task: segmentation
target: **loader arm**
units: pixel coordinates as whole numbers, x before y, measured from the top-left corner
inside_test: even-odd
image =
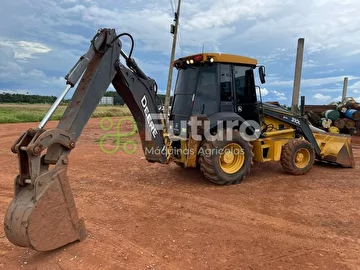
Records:
[[[145,156],[148,161],[164,163],[168,162],[166,128],[163,116],[159,112],[156,102],[157,88],[155,81],[147,77],[131,57],[133,46],[128,57],[124,52],[119,38],[124,35],[131,37],[128,33],[117,35],[114,29],[100,29],[92,40],[88,51],[79,60],[66,76],[66,88],[55,102],[37,128],[31,128],[21,135],[11,148],[18,157],[19,167],[19,172],[14,181],[14,196],[6,212],[4,223],[5,234],[9,241],[15,245],[26,247],[41,251],[53,250],[75,241],[84,239],[86,232],[84,221],[78,217],[75,203],[67,176],[68,156],[75,147],[77,141],[90,118],[111,83],[128,106],[137,124]],[[70,89],[79,83],[63,115],[55,129],[45,130],[44,126]],[[126,67],[120,62],[120,55],[125,59]]]
[[[262,103],[262,110],[265,115],[272,117],[282,122],[284,122],[292,126],[297,134],[303,137],[310,142],[314,149],[318,161],[328,162],[337,164],[343,167],[348,167],[352,168],[355,167],[355,161],[352,149],[351,136],[344,134],[333,134],[323,131],[316,130],[304,117],[298,116],[278,106]]]
[[[305,119],[302,119],[302,118],[295,115],[290,112],[283,109],[277,106],[263,103],[262,106],[264,113],[265,114],[283,122],[287,123],[294,127],[296,131],[296,133],[303,135],[305,139],[309,141],[313,146],[316,154],[320,157],[321,151],[321,150],[315,138],[312,133],[310,127]]]

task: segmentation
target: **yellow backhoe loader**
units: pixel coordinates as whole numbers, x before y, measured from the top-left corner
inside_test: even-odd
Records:
[[[239,183],[249,174],[253,162],[279,161],[286,172],[296,175],[305,174],[310,170],[316,160],[324,161],[351,168],[355,166],[350,136],[326,133],[311,126],[307,120],[280,107],[261,102],[257,99],[254,71],[258,70],[261,83],[265,83],[265,67],[258,65],[255,59],[235,55],[212,53],[202,53],[175,60],[174,65],[178,72],[175,91],[169,118],[165,117],[161,111],[162,105],[157,93],[157,84],[140,69],[132,57],[133,45],[128,56],[122,49],[121,36],[133,37],[126,33],[118,35],[113,28],[99,29],[91,42],[90,48],[79,60],[66,76],[66,87],[37,127],[29,129],[17,139],[11,149],[17,155],[19,162],[19,172],[14,181],[14,196],[6,212],[4,226],[7,239],[15,245],[42,251],[52,250],[82,239],[86,236],[85,224],[78,214],[67,176],[68,158],[85,126],[111,83],[129,108],[136,122],[145,157],[150,162],[158,162],[164,164],[172,162],[184,167],[198,167],[208,180],[215,184],[226,185]],[[70,102],[56,128],[46,130],[45,125],[68,91],[78,83]]]

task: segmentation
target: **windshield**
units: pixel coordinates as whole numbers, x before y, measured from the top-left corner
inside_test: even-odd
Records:
[[[207,65],[201,66],[199,73],[196,92],[195,100],[193,108],[193,114],[202,114],[211,115],[217,112],[218,108],[218,89],[219,87],[217,77],[217,70],[218,64],[214,64],[212,65]]]
[[[172,114],[179,115],[184,115],[189,116],[191,113],[191,109],[193,94],[195,94],[196,86],[197,82],[198,68],[189,68],[185,69],[179,69],[175,89],[173,106],[172,107]]]
[[[190,68],[186,69],[179,69],[178,74],[178,76],[176,84],[176,93],[174,94],[192,94],[195,92],[197,80],[198,70],[198,68]]]
[[[198,67],[193,67],[185,69],[179,69],[174,99],[173,109],[172,113],[180,115],[203,114],[211,115],[218,110],[218,91],[217,70],[218,64],[213,64],[211,65],[202,65]]]

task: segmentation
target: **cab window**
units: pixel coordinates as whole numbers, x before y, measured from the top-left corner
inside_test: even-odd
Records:
[[[221,64],[220,67],[220,98],[222,102],[231,101],[232,101],[231,84],[232,79],[231,70],[231,66],[229,65]]]
[[[255,88],[253,75],[253,71],[250,67],[242,66],[234,66],[234,79],[235,91],[237,103],[246,102],[256,102],[256,93],[254,90]]]
[[[212,65],[204,65],[199,68],[199,74],[194,104],[193,111],[194,114],[202,114],[210,115],[216,113],[218,110],[218,90],[217,69],[217,65],[216,64]]]

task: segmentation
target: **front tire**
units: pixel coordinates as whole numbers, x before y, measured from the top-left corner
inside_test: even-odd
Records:
[[[301,139],[293,139],[288,142],[282,147],[281,157],[280,161],[283,168],[287,173],[294,175],[302,175],[307,173],[312,167],[315,161],[315,151],[312,145],[308,141]]]
[[[231,130],[232,139],[228,140],[224,131],[224,139],[219,138],[213,141],[211,140],[205,140],[200,149],[200,155],[199,160],[200,170],[210,182],[220,185],[228,185],[237,184],[243,180],[250,172],[250,169],[253,163],[253,159],[252,144],[241,137],[238,130]]]

